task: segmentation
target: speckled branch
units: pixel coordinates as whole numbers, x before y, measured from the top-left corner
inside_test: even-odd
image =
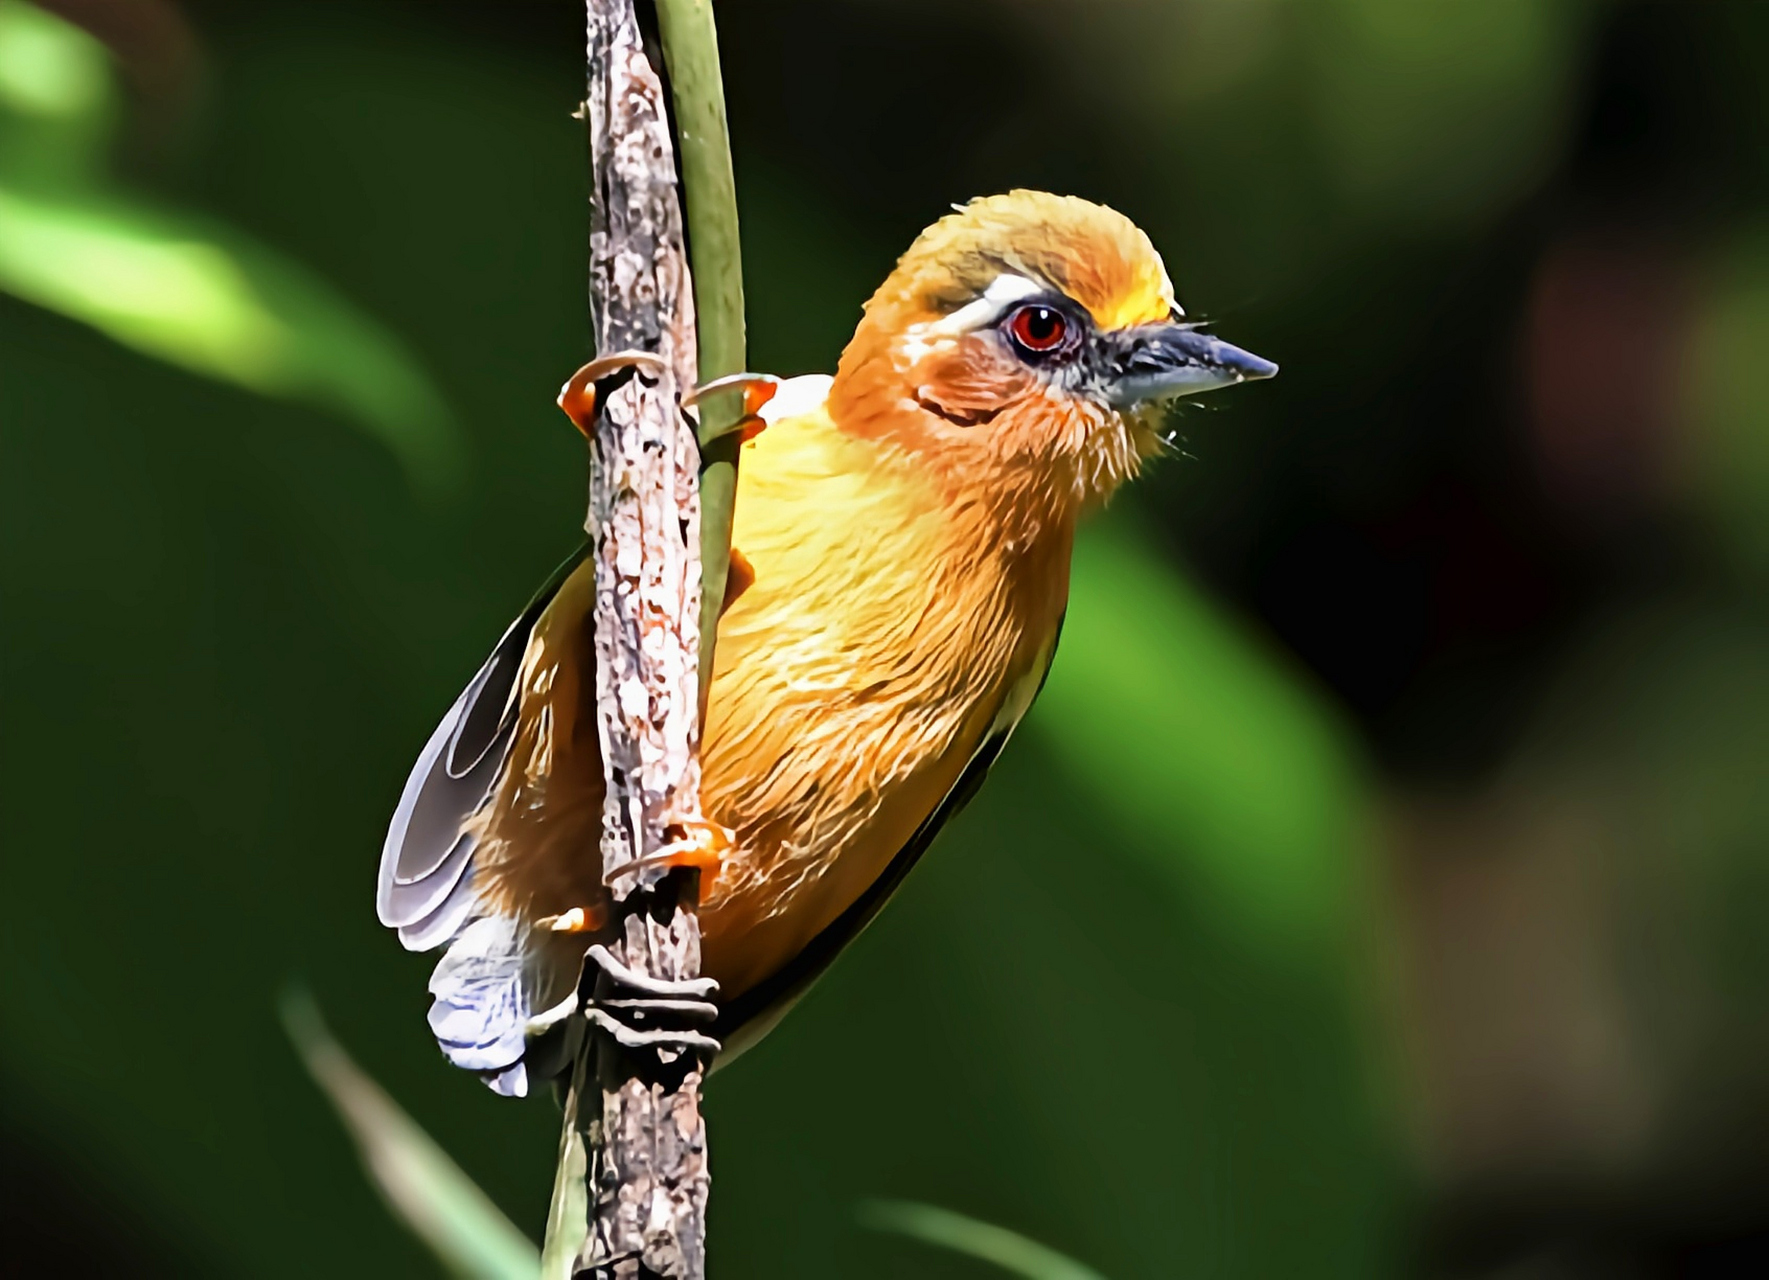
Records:
[[[594,544],[598,729],[608,785],[600,847],[605,878],[613,888],[619,935],[609,948],[628,968],[663,980],[695,978],[700,964],[696,872],[622,868],[663,848],[673,825],[699,820],[698,663],[701,592],[698,451],[678,396],[696,377],[695,327],[670,131],[660,80],[644,49],[631,0],[587,0],[589,85],[586,109],[592,164],[590,291],[597,350],[655,352],[662,366],[636,368],[604,393],[592,438],[588,530]],[[545,1278],[704,1277],[707,1152],[699,1101],[704,1063],[678,1051],[626,1050],[599,1032],[587,1038],[570,1088],[543,1268]]]

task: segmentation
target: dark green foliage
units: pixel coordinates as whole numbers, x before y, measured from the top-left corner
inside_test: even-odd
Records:
[[[1044,700],[984,790],[874,926],[772,1038],[710,1084],[715,1275],[976,1276],[976,1262],[861,1231],[853,1207],[877,1196],[934,1204],[1033,1238],[1112,1277],[1380,1277],[1478,1268],[1597,1238],[1614,1273],[1726,1231],[1761,1198],[1763,887],[1762,452],[1762,24],[1753,6],[1473,5],[1428,24],[1403,0],[1037,6],[927,3],[722,7],[750,294],[750,367],[787,374],[831,367],[867,293],[945,202],[1025,183],[1113,202],[1151,230],[1193,311],[1235,314],[1235,336],[1285,364],[1284,378],[1178,420],[1182,445],[1082,547],[1065,644]],[[7,925],[0,937],[0,1101],[9,1165],[31,1171],[33,1238],[136,1259],[116,1272],[335,1277],[423,1274],[433,1265],[366,1190],[353,1150],[277,1027],[275,993],[298,974],[365,1067],[532,1238],[540,1235],[558,1125],[551,1105],[506,1103],[440,1062],[423,1020],[428,959],[400,953],[370,908],[376,851],[406,767],[445,704],[581,527],[583,448],[551,397],[586,354],[580,15],[573,5],[229,3],[188,6],[208,54],[204,103],[175,147],[130,131],[134,100],[116,98],[114,147],[71,132],[30,153],[0,136],[0,185],[91,182],[324,282],[318,328],[366,316],[432,380],[459,437],[454,492],[414,489],[414,456],[332,396],[267,396],[122,347],[85,322],[0,294],[0,711]],[[1619,334],[1664,321],[1665,364],[1701,373],[1661,393],[1666,447],[1639,488],[1609,491],[1564,459],[1538,375],[1618,344],[1556,346],[1556,270],[1670,260],[1679,287]],[[1635,446],[1601,433],[1656,361],[1631,356],[1568,391],[1602,461]],[[1643,250],[1583,257],[1594,225]],[[1564,1053],[1555,1028],[1621,1028]],[[1482,951],[1479,910],[1506,907]]]

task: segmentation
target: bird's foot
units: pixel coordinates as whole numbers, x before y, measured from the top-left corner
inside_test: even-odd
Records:
[[[597,399],[597,384],[623,369],[634,368],[656,376],[666,371],[666,363],[657,354],[638,350],[624,350],[599,357],[583,365],[563,386],[557,399],[558,404],[582,434],[589,436],[593,429]],[[742,412],[732,424],[699,437],[702,444],[736,431],[747,441],[765,426],[759,415],[761,409],[776,393],[780,380],[769,374],[737,373],[718,378],[691,389],[680,398],[683,408],[691,408],[708,395],[741,389],[744,395]]]
[[[751,439],[766,427],[759,411],[777,394],[781,380],[772,375],[741,372],[716,378],[690,390],[681,398],[684,408],[693,407],[708,396],[741,389],[743,393],[742,411],[735,421],[718,428],[702,428],[697,434],[702,445],[735,432],[740,433],[743,441]]]
[[[559,406],[586,437],[592,433],[595,415],[597,384],[623,369],[635,368],[657,376],[666,372],[668,367],[662,358],[654,353],[637,350],[624,350],[597,357],[579,368],[562,387],[557,400]]]
[[[673,980],[655,977],[628,967],[601,944],[591,945],[586,954],[586,965],[594,965],[605,981],[595,984],[609,993],[592,997],[586,1004],[585,1016],[625,1048],[698,1053],[715,1056],[721,1048],[720,1041],[686,1024],[714,1022],[719,1010],[711,999],[718,991],[718,982],[709,978]]]
[[[609,878],[611,882],[632,873],[653,867],[677,868],[692,867],[702,873],[701,887],[703,892],[712,886],[723,864],[735,847],[735,834],[729,828],[706,819],[693,819],[669,824],[665,833],[668,843],[657,852],[626,863],[615,870]]]
[[[741,389],[743,393],[742,411],[733,421],[719,425],[708,425],[702,422],[697,425],[697,438],[702,448],[714,441],[736,433],[743,444],[760,433],[767,425],[759,413],[778,391],[781,381],[772,375],[741,372],[714,379],[690,390],[682,399],[684,408],[693,407],[708,396]]]

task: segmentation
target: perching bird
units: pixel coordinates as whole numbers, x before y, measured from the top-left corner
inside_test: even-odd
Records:
[[[732,542],[739,581],[721,618],[703,738],[703,810],[734,838],[701,903],[704,973],[721,984],[719,1031],[727,1057],[764,1032],[875,914],[943,824],[968,800],[1041,687],[1063,622],[1075,524],[1158,452],[1165,401],[1276,373],[1276,365],[1213,338],[1183,319],[1161,260],[1145,235],[1123,215],[1081,199],[1017,190],[963,205],[924,231],[871,299],[834,375],[790,379],[763,412],[766,428],[743,445]],[[604,779],[596,739],[592,640],[593,564],[581,557],[564,568],[515,623],[431,737],[407,783],[382,852],[378,915],[414,951],[451,943],[432,980],[431,1024],[448,1058],[509,1094],[558,1069],[540,1060],[537,1016],[573,991],[585,942],[534,923],[605,903],[599,848]]]

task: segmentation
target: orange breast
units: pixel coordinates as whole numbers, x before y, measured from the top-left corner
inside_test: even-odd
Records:
[[[1049,590],[1029,592],[998,544],[937,490],[918,461],[891,444],[851,438],[820,412],[774,424],[745,448],[733,541],[753,566],[756,580],[723,618],[703,750],[703,795],[708,815],[737,831],[739,846],[703,905],[704,967],[733,996],[776,971],[868,888],[957,781],[1016,677],[1033,663],[1061,613]]]
[[[869,887],[953,786],[1017,683],[1047,655],[1066,596],[1069,538],[1065,527],[1031,541],[996,537],[988,504],[954,504],[896,444],[847,436],[819,410],[775,423],[744,448],[733,541],[754,569],[754,581],[723,617],[702,750],[704,810],[736,833],[737,846],[702,903],[703,969],[732,997],[777,971]],[[486,895],[500,908],[534,918],[602,902],[598,841],[603,780],[590,705],[594,684],[588,635],[592,571],[587,564],[571,577],[537,627],[522,676],[520,726],[509,769],[494,801],[476,818]]]

